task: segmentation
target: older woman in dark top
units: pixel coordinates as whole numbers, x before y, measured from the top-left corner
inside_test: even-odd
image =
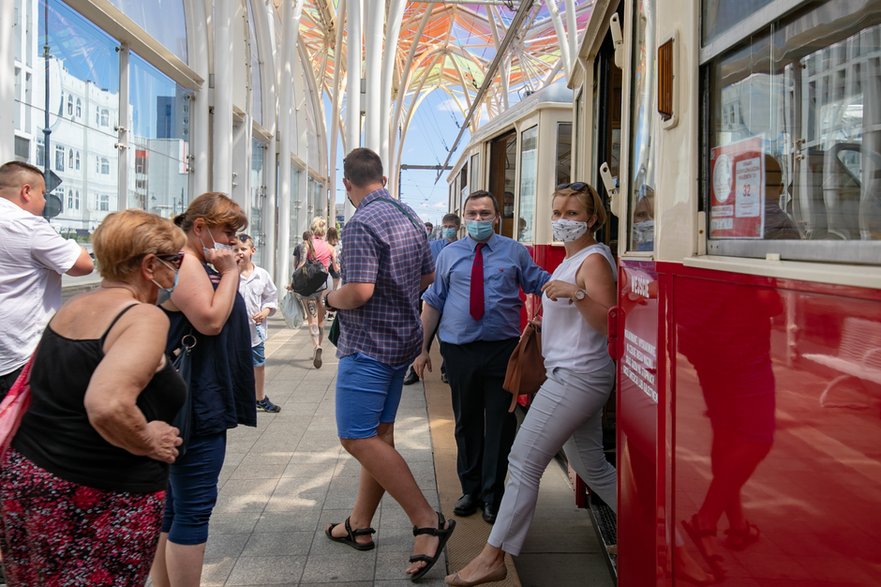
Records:
[[[178,456],[179,431],[169,424],[184,401],[186,388],[164,353],[169,321],[155,303],[176,285],[185,236],[173,223],[137,209],[110,214],[93,234],[94,250],[103,279],[99,288],[68,301],[51,320],[39,344],[31,373],[31,404],[0,470],[0,542],[9,585],[144,585],[156,549],[168,477],[168,465]]]
[[[190,334],[197,338],[191,357],[192,370],[189,385],[193,405],[190,423],[192,434],[186,445],[186,451],[172,467],[164,521],[159,546],[151,575],[154,587],[199,587],[209,522],[217,497],[218,479],[225,456],[227,430],[240,424],[256,426],[255,386],[251,355],[249,317],[243,298],[238,294],[240,258],[232,248],[239,242],[236,234],[248,224],[239,205],[224,194],[212,192],[197,197],[175,221],[186,233],[185,256],[181,269],[180,284],[165,307],[171,320],[168,342],[168,350],[179,347],[184,336]]]

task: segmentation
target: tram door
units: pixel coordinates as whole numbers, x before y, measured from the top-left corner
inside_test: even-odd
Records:
[[[516,131],[512,131],[492,140],[490,147],[490,164],[488,178],[489,191],[494,195],[497,203],[497,209],[502,212],[502,220],[499,225],[500,234],[510,238],[516,238],[514,231],[513,215],[506,212],[512,209],[514,202],[517,155],[517,138]]]

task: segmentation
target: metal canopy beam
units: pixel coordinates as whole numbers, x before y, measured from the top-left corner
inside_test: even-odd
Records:
[[[533,0],[522,0],[504,38],[498,47],[493,60],[487,70],[483,82],[474,99],[456,138],[442,166],[448,165],[453,154],[466,129],[468,128],[472,118],[479,109],[483,101],[484,96],[491,85],[497,70],[509,46],[514,39],[533,4]],[[440,170],[434,182],[437,183],[442,175]]]

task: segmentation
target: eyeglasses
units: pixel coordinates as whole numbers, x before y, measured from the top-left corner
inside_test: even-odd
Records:
[[[582,182],[575,182],[571,183],[563,183],[556,186],[556,190],[570,189],[576,192],[580,192],[585,190],[589,184]]]
[[[177,270],[180,268],[185,254],[183,251],[177,253],[161,254],[156,254],[156,257],[161,261],[166,262],[171,265]]]

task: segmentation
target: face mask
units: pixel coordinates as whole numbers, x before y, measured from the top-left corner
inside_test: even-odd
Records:
[[[444,240],[451,240],[455,238],[458,232],[457,228],[453,227],[444,227],[442,233]]]
[[[466,223],[466,228],[470,237],[478,241],[484,241],[490,238],[493,233],[493,221],[491,220],[486,221],[468,220]]]
[[[653,249],[654,226],[654,220],[648,220],[634,223],[632,227],[632,240],[634,248],[638,251],[649,251]]]
[[[207,258],[208,252],[211,248],[217,250],[228,250],[233,251],[234,247],[228,244],[222,243],[218,243],[213,237],[212,233],[206,227],[206,231],[211,239],[213,247],[206,247],[203,240],[203,253]]]
[[[161,305],[170,300],[173,292],[176,287],[178,280],[179,275],[177,271],[175,271],[172,286],[165,288],[158,283],[154,280],[150,280],[159,288],[157,299],[155,303],[157,305]]]
[[[505,205],[503,211],[504,215],[507,216],[512,216],[514,208],[513,204],[509,205]]]
[[[588,222],[560,219],[552,221],[552,230],[554,240],[565,242],[570,242],[580,239],[588,230]]]

